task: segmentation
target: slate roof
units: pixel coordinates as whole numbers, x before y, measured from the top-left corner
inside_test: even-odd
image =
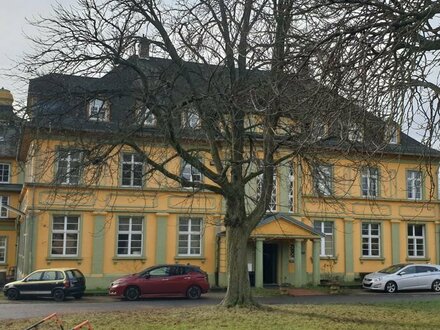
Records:
[[[135,101],[134,97],[139,89],[140,82],[137,75],[132,69],[116,67],[107,74],[100,78],[53,74],[48,75],[31,80],[29,86],[29,106],[31,122],[30,126],[53,129],[66,129],[85,132],[125,132],[133,126]],[[148,107],[160,106],[167,102],[179,105],[180,100],[188,101],[188,86],[183,82],[179,67],[168,59],[158,58],[141,59],[134,57],[130,60],[135,61],[149,79],[150,87],[154,92],[149,101]],[[195,85],[201,95],[212,95],[212,103],[222,102],[223,95],[227,95],[229,85],[221,83],[230,75],[223,67],[187,62],[185,64],[193,79]],[[338,128],[331,127],[329,136],[316,144],[317,150],[321,147],[327,150],[352,150],[360,152],[367,152],[376,148],[378,143],[383,145],[384,122],[371,114],[363,112],[362,119],[367,127],[372,127],[371,136],[365,136],[365,142],[358,146],[342,140],[337,133]],[[385,153],[416,156],[440,157],[440,152],[427,147],[400,131],[400,143],[382,146],[379,153]],[[317,91],[317,83],[310,78],[292,82],[292,89],[289,93],[289,102],[297,102],[301,106],[290,108],[292,117],[301,116],[308,111],[303,110],[306,104],[299,99],[310,91]],[[100,97],[108,99],[111,107],[110,122],[98,122],[89,120],[87,113],[87,104],[89,100]],[[323,97],[316,109],[320,111],[330,111],[333,104],[346,102],[345,106],[352,116],[356,117],[353,104],[323,89],[320,92],[329,96]],[[268,74],[263,71],[250,71],[249,84],[264,84],[263,77]],[[143,134],[160,135],[160,128],[145,127],[139,130]],[[304,120],[316,120],[320,114],[309,114]],[[191,131],[187,136],[194,137],[204,136],[199,132]],[[181,121],[177,110],[174,119],[178,126]],[[338,116],[344,119],[344,111],[339,111]]]

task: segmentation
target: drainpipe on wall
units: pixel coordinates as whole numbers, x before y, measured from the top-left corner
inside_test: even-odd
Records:
[[[216,238],[216,242],[215,261],[215,282],[215,286],[218,287],[219,287],[219,278],[220,260],[220,249],[221,233],[217,233]]]

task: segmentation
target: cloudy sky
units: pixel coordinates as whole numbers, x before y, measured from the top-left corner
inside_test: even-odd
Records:
[[[30,19],[39,15],[47,16],[51,10],[51,5],[56,4],[56,0],[14,0],[10,1],[4,0],[0,0],[0,80],[0,86],[10,90],[17,100],[24,100],[27,92],[27,85],[17,80],[7,77],[8,74],[12,73],[11,69],[22,56],[24,52],[30,51],[31,47],[30,41],[25,38],[24,34],[33,34],[32,27],[26,22],[26,18]],[[68,5],[77,2],[74,0],[57,0],[64,5]]]

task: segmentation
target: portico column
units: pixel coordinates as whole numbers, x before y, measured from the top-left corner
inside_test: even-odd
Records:
[[[302,245],[303,239],[295,239],[295,276],[294,281],[295,287],[300,287],[303,285],[302,276],[302,267],[303,269],[302,260]]]
[[[321,239],[314,239],[313,242],[313,285],[319,285],[320,283],[320,251]]]
[[[255,287],[260,288],[264,287],[263,286],[263,244],[264,238],[257,238],[256,241],[256,250],[255,257],[256,255],[255,270]]]

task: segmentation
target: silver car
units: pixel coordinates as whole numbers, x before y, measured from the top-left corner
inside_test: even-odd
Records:
[[[378,290],[393,293],[400,290],[430,289],[436,292],[440,292],[440,265],[422,264],[397,264],[386,268],[377,272],[371,273],[365,276],[362,283],[363,288],[373,290]]]

